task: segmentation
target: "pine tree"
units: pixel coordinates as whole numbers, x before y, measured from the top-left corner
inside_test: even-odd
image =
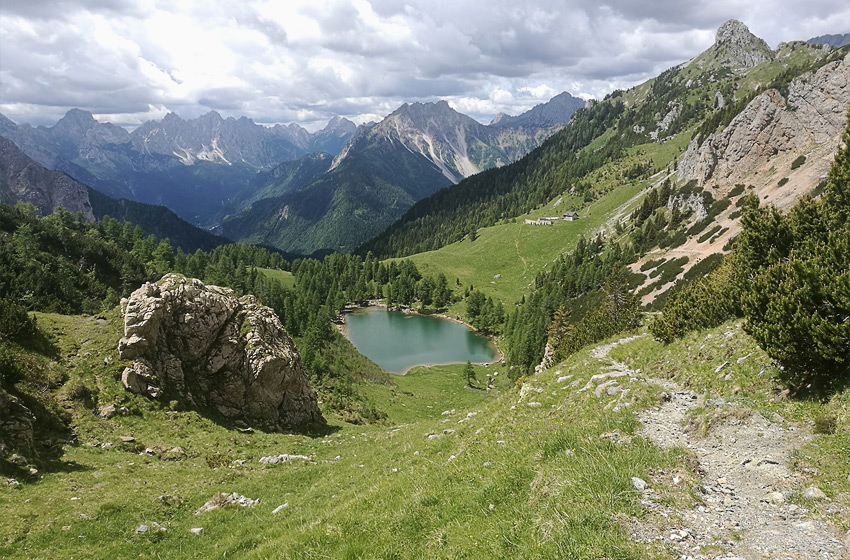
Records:
[[[475,372],[473,367],[469,359],[463,369],[463,373],[466,383],[466,387],[474,387],[476,381]]]

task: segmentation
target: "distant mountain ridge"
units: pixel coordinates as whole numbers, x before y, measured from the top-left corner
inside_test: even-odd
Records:
[[[587,104],[584,100],[573,96],[567,92],[562,92],[545,103],[539,104],[523,114],[516,116],[511,116],[501,112],[491,121],[490,126],[507,127],[530,127],[545,128],[559,126],[565,126],[574,112]]]
[[[193,253],[196,249],[209,250],[230,240],[211,234],[181,219],[168,208],[122,199],[111,198],[77,181],[63,172],[46,169],[26,155],[10,140],[0,137],[0,202],[11,204],[23,202],[32,204],[38,216],[49,215],[61,207],[73,214],[79,213],[88,221],[100,220],[107,215],[121,222],[129,222],[140,227],[146,235],[152,234],[159,238],[169,238],[174,246]]]
[[[358,126],[348,119],[334,116],[322,130],[312,133],[295,124],[264,127],[247,118],[224,118],[214,111],[190,120],[169,112],[162,120],[148,121],[131,132],[117,126],[97,121],[90,112],[72,109],[52,127],[19,125],[0,115],[0,135],[11,139],[28,155],[45,167],[63,172],[109,196],[166,206],[193,223],[214,227],[231,238],[274,246],[282,250],[309,253],[324,249],[349,250],[381,231],[417,200],[486,169],[507,165],[525,155],[566,124],[583,101],[564,93],[528,112],[495,125],[485,125],[452,109],[446,101],[404,104],[380,122]]]
[[[361,126],[325,172],[320,170],[324,163],[312,156],[277,167],[267,183],[244,198],[245,206],[222,221],[219,231],[232,239],[274,246],[287,251],[310,253],[320,250],[349,251],[387,227],[415,202],[481,171],[510,164],[537,147],[566,124],[581,101],[565,93],[513,119],[516,124],[484,125],[450,107],[446,101],[404,104],[380,122],[371,127]]]
[[[806,42],[812,44],[823,44],[835,47],[841,47],[850,44],[850,33],[846,33],[842,34],[827,34],[808,39]]]
[[[256,124],[249,118],[223,118],[214,110],[195,119],[185,120],[171,112],[160,121],[148,121],[131,132],[112,124],[99,122],[87,111],[72,109],[52,127],[19,125],[0,114],[0,135],[13,141],[30,157],[49,169],[60,170],[108,195],[167,206],[185,218],[196,223],[208,223],[221,211],[223,202],[247,188],[258,171],[270,169],[282,161],[291,161],[317,150],[338,152],[358,128],[353,122],[339,117],[332,119],[324,129],[312,134],[296,124],[268,127]]]

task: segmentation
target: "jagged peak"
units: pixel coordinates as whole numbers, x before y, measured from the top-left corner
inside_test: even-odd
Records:
[[[183,122],[183,119],[177,114],[173,112],[169,112],[163,117],[162,121],[163,124],[173,122]]]
[[[716,33],[715,43],[731,42],[744,38],[755,37],[744,23],[735,19],[730,19],[721,25],[718,29]]]
[[[223,121],[224,120],[218,112],[214,110],[210,110],[210,111],[202,115],[198,118],[199,122],[201,120]]]
[[[357,126],[354,122],[344,117],[338,116],[334,116],[329,120],[327,124],[319,133],[335,132],[338,131],[349,133],[353,133]]]
[[[95,120],[92,113],[78,108],[73,108],[68,110],[64,116],[57,122],[57,125],[61,123],[68,124],[72,123],[79,124],[89,124],[95,122]]]
[[[738,20],[730,19],[719,27],[716,36],[714,45],[710,51],[714,54],[721,65],[740,68],[751,68],[766,61],[773,59],[773,52],[765,41],[753,34],[745,24]]]
[[[511,116],[506,113],[502,112],[498,112],[500,113],[496,114],[489,124],[493,125],[497,124],[505,119],[510,117]]]

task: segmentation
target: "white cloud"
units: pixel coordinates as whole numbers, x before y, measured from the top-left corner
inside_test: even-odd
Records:
[[[338,113],[360,123],[386,115],[403,102],[445,99],[454,107],[486,123],[497,112],[519,113],[563,90],[584,97],[600,97],[616,88],[628,87],[699,53],[712,43],[715,29],[725,20],[737,17],[770,43],[850,31],[850,7],[845,0],[754,0],[745,4],[731,0],[702,1],[658,0],[654,2],[570,0],[267,0],[241,3],[218,0],[183,2],[149,0],[5,0],[0,21],[0,111],[16,121],[51,124],[70,107],[84,108],[120,124],[134,125],[172,110],[188,118],[215,108],[225,116],[245,115],[264,123],[298,121],[316,124]]]

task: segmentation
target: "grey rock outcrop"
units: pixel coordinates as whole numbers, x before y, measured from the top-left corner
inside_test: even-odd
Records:
[[[19,453],[28,459],[36,458],[38,454],[35,445],[33,425],[35,418],[31,411],[19,401],[20,400],[0,389],[0,458],[4,457],[13,451]]]
[[[134,360],[133,365],[123,370],[122,381],[128,390],[155,398],[165,395],[202,410],[213,410],[228,419],[275,431],[324,423],[315,395],[303,370],[297,349],[272,310],[259,304],[253,296],[236,297],[231,289],[205,285],[198,280],[169,273],[156,283],[146,283],[122,303],[124,314],[124,336],[118,343],[122,358]]]
[[[850,54],[843,59],[826,64],[813,74],[809,74],[794,81],[789,85],[787,101],[777,90],[769,90],[755,97],[740,114],[735,117],[726,128],[703,139],[696,138],[691,142],[678,167],[678,175],[681,180],[695,179],[701,187],[709,180],[734,182],[760,166],[766,159],[779,153],[800,150],[811,144],[835,143],[843,130],[850,99]]]
[[[747,26],[740,21],[732,19],[723,24],[716,33],[715,43],[712,48],[719,63],[724,66],[735,68],[751,68],[766,61],[773,59],[773,52],[765,41],[751,33]]]

